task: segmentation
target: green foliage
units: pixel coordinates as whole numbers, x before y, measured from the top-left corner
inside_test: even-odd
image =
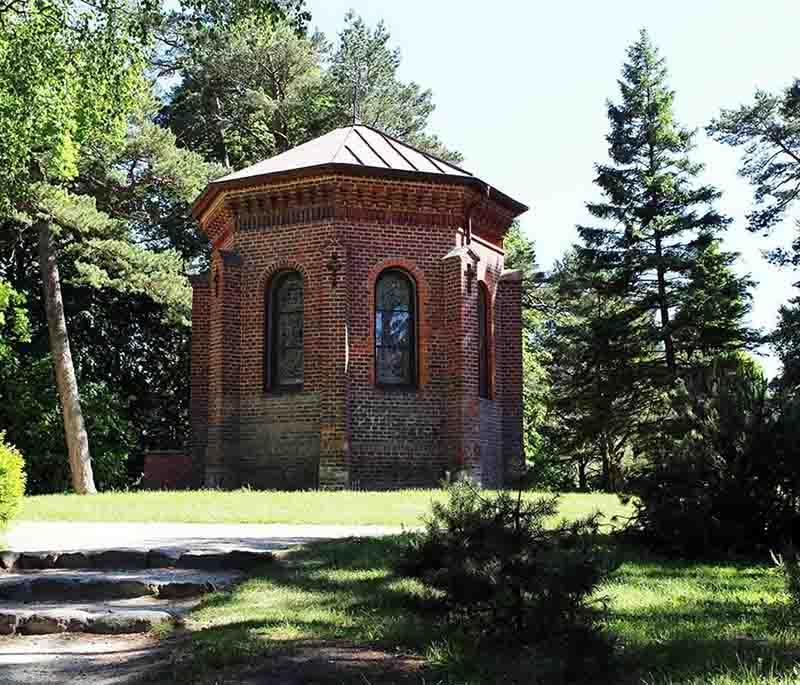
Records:
[[[132,100],[142,91],[143,45],[140,40],[143,17],[151,6],[146,2],[139,6],[113,1],[97,6],[61,0],[36,1],[22,0],[6,9],[0,25],[0,134],[4,142],[0,154],[0,209],[7,210],[17,202],[30,202],[31,182],[47,181],[58,185],[76,177],[78,170],[78,157],[83,144],[115,139],[123,134],[126,114]]]
[[[763,371],[747,357],[731,356],[720,360],[680,382],[668,397],[671,411],[665,415],[646,448],[648,457],[640,460],[629,481],[629,492],[635,496],[635,529],[650,544],[692,557],[710,554],[764,552],[795,538],[800,530],[800,461],[800,426],[797,400],[786,398],[769,399]]]
[[[626,334],[640,338],[650,353],[639,360],[639,370],[657,382],[657,372],[669,383],[681,368],[691,367],[693,351],[700,347],[712,353],[742,346],[747,337],[741,318],[748,312],[747,296],[750,280],[736,278],[730,268],[735,256],[721,250],[716,236],[731,221],[717,212],[713,205],[720,195],[719,190],[695,181],[704,168],[690,159],[694,133],[678,125],[673,116],[674,93],[668,88],[666,64],[645,31],[630,48],[620,84],[620,104],[609,103],[608,113],[611,129],[608,138],[611,164],[598,165],[596,182],[605,195],[604,202],[588,203],[589,211],[608,226],[580,226],[582,271],[592,276],[593,285],[603,297],[619,296],[625,304],[621,317],[614,314],[620,325],[639,329]],[[698,292],[724,310],[699,311],[696,303]],[[712,320],[691,318],[699,313],[711,315]]]
[[[539,275],[536,268],[535,244],[523,234],[519,222],[514,222],[504,238],[505,268],[522,271],[523,312],[523,435],[525,456],[532,470],[531,477],[538,485],[553,485],[552,481],[542,469],[543,465],[539,458],[543,440],[541,432],[546,412],[546,403],[549,391],[546,365],[548,350],[540,344],[541,332],[546,323],[541,311],[541,292]]]
[[[0,368],[10,369],[16,361],[16,355],[15,344],[30,341],[30,323],[24,306],[25,302],[25,297],[0,278]],[[0,370],[0,375],[4,374]]]
[[[750,231],[768,232],[783,219],[800,194],[800,79],[796,81],[781,94],[775,95],[757,90],[753,102],[735,109],[723,109],[718,118],[711,122],[707,131],[716,139],[731,146],[744,148],[739,174],[750,181],[755,190],[755,209],[748,215]],[[775,263],[800,265],[800,234],[793,246],[793,254],[777,248],[770,254]]]
[[[782,364],[781,374],[778,380],[777,384],[780,389],[796,393],[800,392],[800,297],[795,297],[779,308],[777,327],[770,337],[770,341]]]
[[[549,324],[542,334],[541,346],[549,351],[548,371],[550,378],[547,420],[543,429],[546,440],[545,450],[550,461],[561,465],[562,476],[582,490],[593,487],[614,491],[624,486],[623,459],[652,402],[650,386],[635,374],[636,363],[652,351],[646,344],[642,320],[631,320],[623,297],[604,293],[597,285],[601,279],[581,270],[581,260],[574,254],[568,254],[555,268],[550,278]]]
[[[207,159],[231,167],[239,168],[270,157],[326,132],[331,104],[330,95],[323,82],[321,40],[301,37],[285,22],[264,22],[248,17],[217,32],[197,35],[190,40],[185,55],[176,66],[182,80],[172,91],[159,119],[175,133],[179,144],[200,153]]]
[[[359,121],[376,127],[430,152],[457,161],[459,156],[445,148],[439,140],[425,131],[433,108],[431,91],[397,80],[400,52],[389,47],[390,36],[383,23],[372,29],[350,12],[333,55],[322,34],[307,37],[286,21],[247,16],[217,26],[215,31],[181,32],[182,49],[169,64],[169,72],[182,78],[170,94],[158,120],[174,132],[180,145],[201,153],[207,159],[236,169],[289,149],[337,127],[352,124],[355,95]]]
[[[27,484],[29,494],[65,492],[70,489],[69,465],[65,457],[63,425],[54,383],[52,365],[49,358],[31,359],[25,354],[8,374],[0,369],[0,424],[26,456]],[[97,486],[102,489],[125,489],[136,475],[128,473],[128,459],[135,446],[127,409],[122,400],[103,383],[83,381],[81,392],[81,399],[86,413],[86,427],[93,439],[92,461]]]
[[[533,643],[594,629],[599,615],[595,591],[610,570],[607,559],[598,546],[596,537],[598,521],[597,515],[548,528],[548,522],[557,512],[557,496],[531,500],[506,492],[483,497],[471,483],[463,482],[450,487],[447,502],[436,502],[423,532],[412,536],[399,569],[440,591],[452,618],[475,633],[514,642]]]
[[[380,22],[372,29],[361,18],[351,11],[345,15],[345,25],[339,35],[337,48],[333,55],[329,73],[332,89],[335,123],[340,126],[352,124],[354,116],[361,123],[373,126],[408,143],[449,161],[459,162],[462,155],[446,148],[437,137],[426,132],[428,121],[434,109],[431,89],[424,90],[415,82],[405,83],[399,80],[397,74],[401,61],[400,51],[389,47],[390,35],[384,23]]]
[[[26,479],[22,454],[12,445],[6,442],[4,432],[0,431],[0,528],[5,527],[18,512],[25,490]]]

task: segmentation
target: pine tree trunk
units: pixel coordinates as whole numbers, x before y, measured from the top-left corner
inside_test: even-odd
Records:
[[[48,328],[51,353],[55,369],[57,389],[62,411],[73,489],[79,494],[92,494],[96,493],[89,449],[88,436],[85,428],[66,326],[58,266],[52,247],[51,229],[49,222],[42,220],[37,223],[39,242],[39,262],[43,285],[43,292]]]
[[[587,491],[587,476],[586,469],[587,465],[582,459],[578,463],[579,491]]]
[[[602,457],[602,471],[601,480],[602,478],[601,489],[604,491],[609,491],[611,484],[611,473],[609,448],[607,435],[604,432],[601,437]]]
[[[656,231],[655,242],[656,253],[658,265],[657,268],[657,280],[659,307],[665,352],[666,364],[671,374],[676,375],[676,367],[674,345],[670,328],[669,308],[667,300],[665,271],[663,265],[662,258],[663,254],[662,247],[662,239],[660,234]]]

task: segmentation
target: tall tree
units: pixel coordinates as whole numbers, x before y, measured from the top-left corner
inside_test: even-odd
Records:
[[[722,110],[720,114],[708,127],[708,131],[717,141],[744,149],[739,174],[750,181],[755,191],[755,207],[748,217],[750,231],[767,233],[787,215],[791,208],[800,198],[800,78],[780,94],[776,95],[758,90],[753,102],[735,109]],[[778,248],[769,253],[774,263],[800,265],[800,219],[796,224],[799,231],[791,252]]]
[[[357,121],[377,128],[406,142],[449,161],[457,162],[461,160],[460,154],[447,148],[436,136],[427,132],[430,116],[434,109],[432,91],[413,82],[405,83],[399,80],[397,74],[401,61],[400,50],[389,47],[390,35],[383,21],[371,28],[351,10],[345,17],[345,25],[338,37],[338,45],[331,62],[330,71],[334,91],[335,121],[340,127]]]
[[[649,415],[652,403],[651,387],[637,371],[637,365],[654,353],[644,334],[645,319],[631,313],[623,298],[609,295],[598,288],[597,275],[582,272],[582,260],[572,251],[560,261],[549,278],[552,295],[552,305],[542,343],[549,353],[550,388],[548,393],[547,448],[551,458],[573,466],[577,472],[579,488],[585,489],[590,485],[606,490],[617,490],[621,485],[623,457],[629,452],[632,438]]]
[[[750,230],[768,235],[776,225],[789,215],[800,199],[800,80],[796,80],[784,92],[777,95],[758,90],[753,101],[736,109],[724,109],[708,127],[708,131],[716,140],[743,150],[739,174],[748,179],[754,188],[755,207],[748,216]],[[772,343],[782,363],[782,376],[779,384],[785,388],[800,388],[800,297],[794,297],[779,309],[779,323],[772,335]],[[768,260],[779,265],[800,268],[800,219],[795,219],[797,231],[789,251],[780,245],[768,251]]]
[[[303,37],[287,22],[245,18],[230,26],[193,35],[174,71],[180,80],[172,90],[159,119],[176,134],[179,145],[201,153],[210,161],[237,168],[254,163],[295,146],[323,132],[329,117],[331,98],[321,70],[321,39]]]
[[[655,358],[641,358],[640,369],[652,378],[670,382],[688,365],[699,335],[706,351],[713,353],[743,344],[741,319],[747,307],[727,306],[720,301],[741,298],[748,291],[746,278],[738,282],[729,267],[735,256],[722,250],[717,237],[730,221],[713,207],[720,194],[716,188],[696,182],[704,166],[691,160],[694,133],[676,123],[673,112],[674,92],[667,87],[667,66],[645,30],[639,38],[628,50],[620,84],[620,101],[608,103],[610,164],[598,165],[596,182],[603,193],[604,201],[587,204],[590,214],[606,222],[604,226],[580,226],[582,271],[591,275],[601,295],[623,298],[627,311],[617,317],[624,326],[636,325],[645,345],[658,352]],[[705,290],[727,313],[736,312],[732,320],[713,312],[713,319],[692,320],[681,307],[695,307],[692,295]],[[726,274],[713,293],[706,274]],[[712,324],[714,328],[713,337],[701,331]],[[688,336],[689,327],[701,332]]]
[[[61,0],[36,1],[19,0],[6,9],[0,21],[0,134],[5,142],[0,153],[0,210],[18,213],[38,235],[40,269],[52,356],[61,405],[74,490],[82,494],[95,492],[89,448],[63,309],[55,240],[63,224],[77,214],[93,213],[86,203],[74,202],[66,187],[77,174],[81,145],[123,135],[127,111],[139,91],[146,24],[152,5],[132,6],[124,2],[108,2],[98,7]]]

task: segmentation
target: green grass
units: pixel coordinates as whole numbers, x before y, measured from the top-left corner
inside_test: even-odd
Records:
[[[398,536],[374,540],[346,540],[313,545],[292,555],[286,565],[267,568],[231,592],[212,596],[191,616],[192,641],[188,658],[173,677],[182,682],[206,682],[205,676],[261,663],[266,656],[279,656],[316,641],[372,646],[391,652],[413,652],[425,656],[430,668],[423,676],[426,683],[471,683],[524,682],[535,685],[562,681],[563,670],[552,653],[533,653],[513,658],[477,650],[465,636],[425,612],[432,594],[418,582],[396,576],[390,567],[402,543]],[[569,682],[590,684],[617,683],[648,685],[787,685],[800,683],[800,617],[792,612],[780,578],[769,565],[705,564],[662,560],[622,547],[625,560],[600,592],[611,602],[606,631],[618,637],[615,672],[607,675],[588,669]],[[330,682],[349,683],[345,673],[331,671]],[[351,682],[389,682],[361,674]]]
[[[229,593],[213,595],[191,616],[192,641],[188,657],[173,677],[182,682],[205,682],[209,675],[264,662],[264,657],[284,655],[309,642],[319,641],[371,646],[391,652],[409,651],[425,656],[430,669],[414,683],[460,683],[526,682],[532,685],[562,682],[563,670],[552,653],[533,653],[513,658],[476,649],[466,637],[425,612],[432,593],[418,582],[396,576],[390,567],[402,544],[400,536],[373,540],[347,540],[313,545],[292,555],[287,565],[270,567]],[[800,616],[792,612],[780,578],[769,565],[711,564],[667,561],[621,547],[625,560],[600,592],[611,602],[606,631],[618,637],[615,672],[606,675],[593,669],[579,670],[572,683],[616,683],[648,685],[787,685],[800,683]],[[330,682],[349,683],[345,673],[331,671]],[[389,682],[361,674],[351,682]]]
[[[202,490],[198,491],[143,491],[104,493],[89,497],[69,494],[25,497],[18,519],[33,521],[91,521],[237,523],[332,524],[355,525],[416,526],[429,510],[431,501],[445,497],[442,490],[408,490],[389,492],[294,492],[241,490],[227,491]],[[610,519],[614,516],[625,516],[630,512],[614,494],[565,494],[560,501],[563,516],[574,517],[600,510]]]

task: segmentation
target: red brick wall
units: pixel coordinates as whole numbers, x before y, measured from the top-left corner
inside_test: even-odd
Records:
[[[191,455],[183,452],[166,451],[150,452],[145,455],[144,465],[143,486],[148,489],[179,489],[198,485],[196,478],[197,470]]]
[[[434,485],[448,472],[464,468],[476,478],[499,483],[503,465],[521,442],[521,412],[509,407],[517,391],[503,389],[507,371],[515,383],[513,335],[521,336],[519,314],[514,318],[513,282],[505,285],[500,241],[513,216],[494,202],[475,205],[480,196],[468,187],[328,175],[234,192],[207,213],[203,223],[216,245],[208,286],[195,285],[192,387],[194,450],[205,453],[205,476],[207,485],[296,488],[331,487],[385,488]],[[415,281],[417,292],[418,387],[412,390],[381,389],[374,383],[374,284],[382,269],[390,267],[405,268]],[[280,394],[264,388],[265,298],[272,275],[285,268],[300,271],[304,281],[304,384],[302,390]],[[478,281],[487,284],[492,315],[492,398],[478,401]],[[472,206],[473,240],[465,246],[466,211]]]

